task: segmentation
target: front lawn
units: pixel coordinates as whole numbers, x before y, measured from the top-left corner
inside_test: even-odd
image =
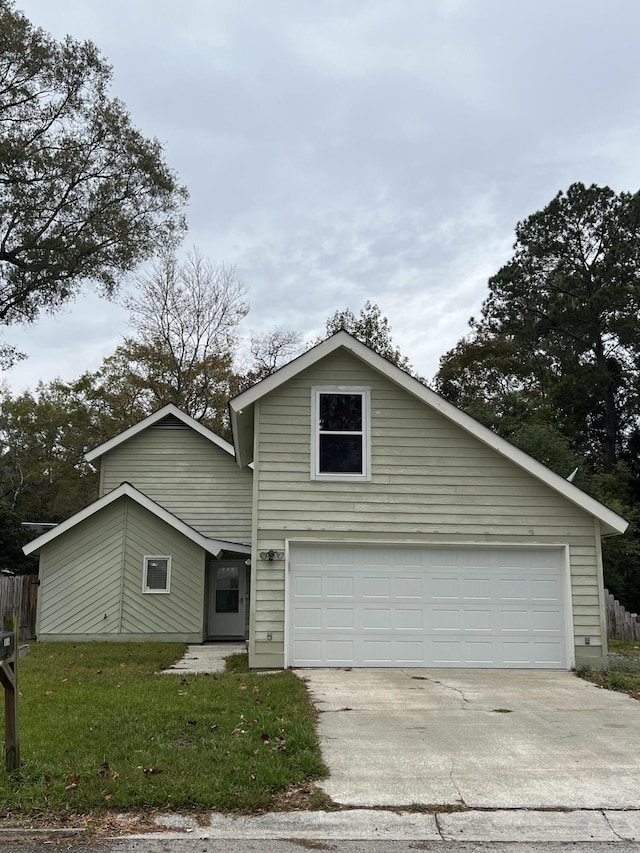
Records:
[[[320,777],[325,773],[314,728],[314,714],[302,682],[290,672],[262,675],[239,671],[197,676],[159,675],[182,654],[183,644],[129,644],[111,643],[61,644],[34,643],[28,656],[20,661],[21,723],[21,772],[9,779],[0,764],[0,808],[5,815],[21,812],[87,812],[109,808],[120,811],[149,807],[252,811],[272,807],[278,794],[290,787]],[[4,735],[4,705],[0,702],[0,738]]]

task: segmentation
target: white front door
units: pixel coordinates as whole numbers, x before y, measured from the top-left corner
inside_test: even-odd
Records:
[[[231,560],[226,562],[211,562],[209,570],[208,597],[208,638],[245,638],[246,568],[244,562]]]
[[[288,584],[289,630],[287,664],[295,666],[538,668],[568,669],[568,622],[565,606],[564,556],[561,549],[457,548],[368,547],[353,545],[296,545],[291,545]]]

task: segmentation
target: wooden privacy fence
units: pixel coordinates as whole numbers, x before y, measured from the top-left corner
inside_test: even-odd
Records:
[[[605,598],[607,613],[607,632],[608,638],[621,640],[640,641],[640,625],[637,614],[629,613],[614,597],[609,591],[605,589]]]
[[[0,627],[4,624],[5,616],[16,613],[18,620],[18,640],[22,642],[35,639],[37,597],[38,593],[37,576],[33,575],[12,576],[0,575]]]

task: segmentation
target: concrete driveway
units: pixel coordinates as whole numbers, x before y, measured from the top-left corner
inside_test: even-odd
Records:
[[[319,731],[323,755],[332,775],[320,785],[337,803],[356,806],[407,806],[413,804],[465,805],[471,808],[637,808],[640,804],[640,703],[627,696],[600,689],[567,672],[494,670],[348,669],[297,670],[308,685],[319,714]]]

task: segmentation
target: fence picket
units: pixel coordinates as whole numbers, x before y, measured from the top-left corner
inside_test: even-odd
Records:
[[[640,622],[637,614],[628,612],[614,597],[609,591],[605,589],[605,598],[607,614],[607,632],[608,638],[613,639],[633,641],[640,641]]]
[[[5,616],[16,613],[18,617],[18,641],[34,640],[35,636],[37,601],[38,588],[37,579],[34,575],[13,576],[0,575],[0,627],[4,622]]]

